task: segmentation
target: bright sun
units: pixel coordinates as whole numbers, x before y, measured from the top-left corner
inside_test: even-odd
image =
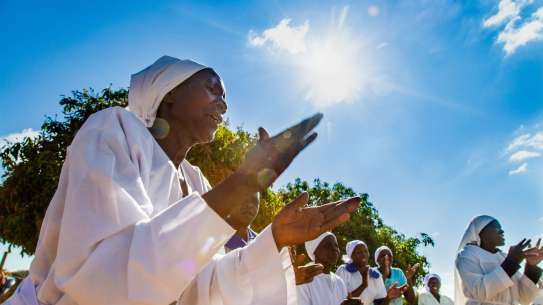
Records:
[[[357,42],[345,31],[340,28],[329,32],[324,36],[312,42],[302,60],[303,74],[304,83],[307,87],[307,93],[306,98],[312,102],[317,106],[328,106],[339,103],[351,102],[359,96],[363,80],[360,59],[361,59],[360,48]]]

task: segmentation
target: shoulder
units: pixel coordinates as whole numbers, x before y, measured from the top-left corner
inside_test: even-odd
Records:
[[[447,303],[450,304],[454,304],[454,301],[449,297],[445,295],[441,295],[441,297],[444,301],[445,299]]]
[[[393,267],[392,266],[391,271],[392,273],[398,276],[405,276],[403,270],[399,268]]]
[[[377,268],[370,268],[369,273],[370,277],[373,279],[378,279],[382,278],[382,275]]]
[[[336,273],[345,272],[346,270],[346,264],[343,264],[341,265],[337,268]]]

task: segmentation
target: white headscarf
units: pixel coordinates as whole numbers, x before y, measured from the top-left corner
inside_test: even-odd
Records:
[[[364,245],[367,247],[366,243],[362,242],[364,241],[356,240],[351,240],[353,241],[349,241],[346,245],[346,255],[343,255],[342,259],[346,264],[352,263],[352,254],[355,248],[360,245]]]
[[[139,117],[147,127],[151,127],[154,122],[158,108],[163,99],[169,92],[196,73],[208,67],[189,60],[182,60],[168,56],[162,56],[153,64],[141,71],[131,76],[128,101],[128,109]]]
[[[487,225],[496,220],[496,219],[490,216],[485,215],[481,215],[473,218],[470,222],[462,238],[458,248],[458,252],[462,251],[467,245],[475,245],[480,246],[481,240],[479,235],[481,232]],[[461,278],[457,268],[455,268],[455,304],[459,304],[463,305],[467,303],[467,299],[463,292],[463,286]]]
[[[378,258],[381,252],[385,250],[388,250],[391,254],[393,253],[391,249],[389,247],[385,246],[381,246],[375,251],[374,258],[376,264],[379,265],[378,260]]]
[[[315,257],[314,252],[319,245],[322,241],[322,240],[328,236],[332,236],[336,238],[334,234],[331,232],[324,232],[324,233],[320,235],[320,236],[313,240],[307,241],[305,243],[305,247],[307,254],[311,260],[311,261],[315,261]]]
[[[434,273],[430,273],[425,276],[423,281],[425,289],[429,292],[431,292],[431,290],[429,286],[429,283],[430,279],[435,278],[437,278],[440,283],[441,283],[441,279],[439,275]]]

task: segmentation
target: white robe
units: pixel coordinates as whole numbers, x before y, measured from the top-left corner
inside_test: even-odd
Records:
[[[57,190],[47,210],[42,226],[35,256],[30,268],[30,276],[40,302],[44,304],[78,305],[166,305],[178,299],[181,293],[227,241],[235,231],[207,205],[200,195],[209,190],[209,184],[198,168],[182,162],[181,170],[186,180],[190,195],[182,197],[179,172],[142,123],[135,115],[120,107],[115,107],[93,114],[79,131],[68,149]],[[22,304],[30,298],[17,294],[5,304]]]
[[[348,294],[347,289],[342,279],[331,271],[330,274],[320,274],[313,278],[312,282],[298,286],[297,288],[298,305],[339,305],[347,298]]]
[[[456,261],[456,266],[462,288],[463,294],[467,300],[467,305],[492,305],[519,304],[527,305],[531,303],[539,293],[539,288],[525,275],[519,270],[511,277],[500,267],[506,256],[503,252],[491,253],[475,245],[466,245],[462,251],[458,254]]]
[[[448,297],[444,295],[440,295],[440,301],[437,300],[432,294],[428,292],[425,292],[418,295],[418,305],[454,305],[454,301]]]
[[[376,278],[368,277],[368,286],[364,290],[359,297],[352,297],[355,298],[359,298],[364,304],[368,305],[372,304],[374,300],[385,298],[387,295],[387,290],[386,290],[382,276],[379,273],[380,277]],[[344,281],[348,292],[350,293],[359,287],[362,283],[362,276],[359,271],[352,273],[346,269],[346,265],[342,265],[336,270],[336,274]]]
[[[290,256],[287,248],[283,248],[281,252],[271,249],[276,248],[270,225],[245,247],[232,250],[224,255],[218,254],[193,281],[183,293],[177,304],[182,305],[247,305],[251,304],[260,305],[297,305],[296,297],[295,278]]]

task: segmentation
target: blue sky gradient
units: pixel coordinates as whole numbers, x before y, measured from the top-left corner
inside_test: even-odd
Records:
[[[226,82],[229,110],[227,115],[232,125],[251,130],[263,125],[273,133],[317,111],[326,115],[318,129],[319,137],[296,161],[276,185],[281,186],[297,177],[309,180],[317,177],[329,182],[340,181],[360,192],[367,192],[387,224],[408,235],[428,232],[435,238],[436,248],[420,249],[430,260],[433,271],[444,275],[444,293],[452,295],[452,264],[459,239],[471,217],[482,213],[491,214],[502,221],[509,244],[526,237],[542,236],[543,182],[541,155],[543,148],[543,14],[538,16],[543,0],[526,5],[512,0],[455,1],[451,0],[376,1],[209,1],[96,1],[88,2],[58,1],[54,3],[9,1],[0,2],[0,107],[0,136],[12,137],[26,129],[38,130],[45,116],[59,113],[58,99],[74,90],[91,87],[95,89],[128,87],[130,76],[163,55],[194,59],[215,68]],[[7,269],[27,268],[30,259],[8,258]],[[331,80],[334,86],[319,86]]]

